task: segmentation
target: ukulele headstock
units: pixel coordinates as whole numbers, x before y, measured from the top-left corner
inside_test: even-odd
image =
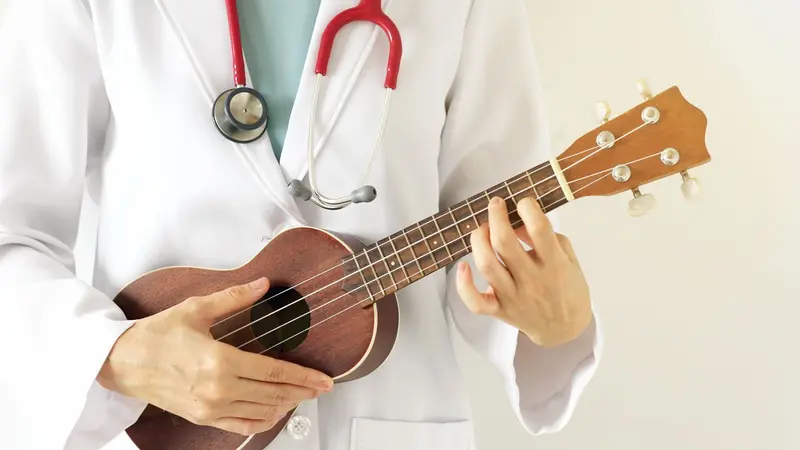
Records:
[[[639,89],[645,101],[611,120],[608,106],[604,103],[598,104],[597,112],[602,124],[579,138],[557,158],[566,180],[575,198],[591,196],[610,196],[628,191],[633,193],[628,212],[633,216],[642,216],[655,206],[653,195],[640,193],[639,187],[672,175],[680,175],[683,180],[681,188],[683,194],[688,200],[699,193],[699,182],[688,174],[689,169],[707,163],[711,159],[705,143],[707,119],[704,113],[685,99],[678,88],[674,86],[654,96],[644,82],[640,80]]]

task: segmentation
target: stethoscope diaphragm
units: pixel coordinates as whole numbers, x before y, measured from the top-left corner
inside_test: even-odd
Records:
[[[214,103],[213,114],[214,122],[221,133],[234,142],[243,143],[250,143],[260,138],[266,130],[268,119],[268,111],[265,99],[259,92],[246,86],[242,86],[227,90],[220,95]]]

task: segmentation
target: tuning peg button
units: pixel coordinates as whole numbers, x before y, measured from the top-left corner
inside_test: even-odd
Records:
[[[633,189],[634,198],[629,201],[628,212],[632,217],[640,217],[645,215],[655,208],[656,204],[655,197],[651,194],[641,194],[638,188]]]
[[[688,172],[684,171],[680,173],[683,181],[681,185],[681,189],[683,197],[687,200],[691,200],[695,199],[700,196],[701,188],[701,184],[696,178],[689,176]]]
[[[611,114],[611,110],[610,106],[607,102],[603,101],[604,102],[599,102],[595,104],[595,110],[598,118],[602,125],[609,121]]]
[[[649,100],[653,97],[652,92],[647,82],[643,79],[639,79],[637,82],[637,88],[639,93],[645,100]]]

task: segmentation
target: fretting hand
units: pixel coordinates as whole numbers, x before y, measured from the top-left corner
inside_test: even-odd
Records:
[[[251,435],[269,430],[303,400],[315,398],[332,388],[332,378],[319,372],[286,362],[244,351],[213,339],[208,331],[213,323],[249,306],[265,294],[268,283],[263,279],[250,285],[235,286],[209,296],[190,298],[171,308],[137,322],[119,338],[109,355],[98,377],[98,382],[105,387],[131,397],[140,399],[199,425],[207,425],[243,435]]]
[[[488,223],[472,233],[471,242],[476,265],[491,287],[485,292],[480,292],[475,285],[469,265],[463,261],[458,266],[457,288],[461,298],[473,313],[494,316],[517,328],[539,346],[554,347],[573,340],[587,328],[593,317],[588,286],[569,240],[564,236],[554,232],[553,227],[535,199],[529,197],[520,201],[516,207],[524,225],[515,230],[511,226],[505,201],[500,198],[493,198],[488,207]],[[533,249],[526,252],[519,240],[524,242]]]

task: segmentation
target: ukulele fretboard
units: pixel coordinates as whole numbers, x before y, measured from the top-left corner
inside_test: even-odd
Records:
[[[534,196],[545,212],[551,211],[567,202],[548,161],[454,205],[432,216],[422,220],[368,246],[343,260],[345,273],[344,289],[360,300],[376,300],[393,293],[462,258],[471,252],[470,234],[489,220],[487,208],[491,198],[500,197],[505,199],[511,223],[516,227],[523,225],[517,212],[516,203],[526,197]]]

